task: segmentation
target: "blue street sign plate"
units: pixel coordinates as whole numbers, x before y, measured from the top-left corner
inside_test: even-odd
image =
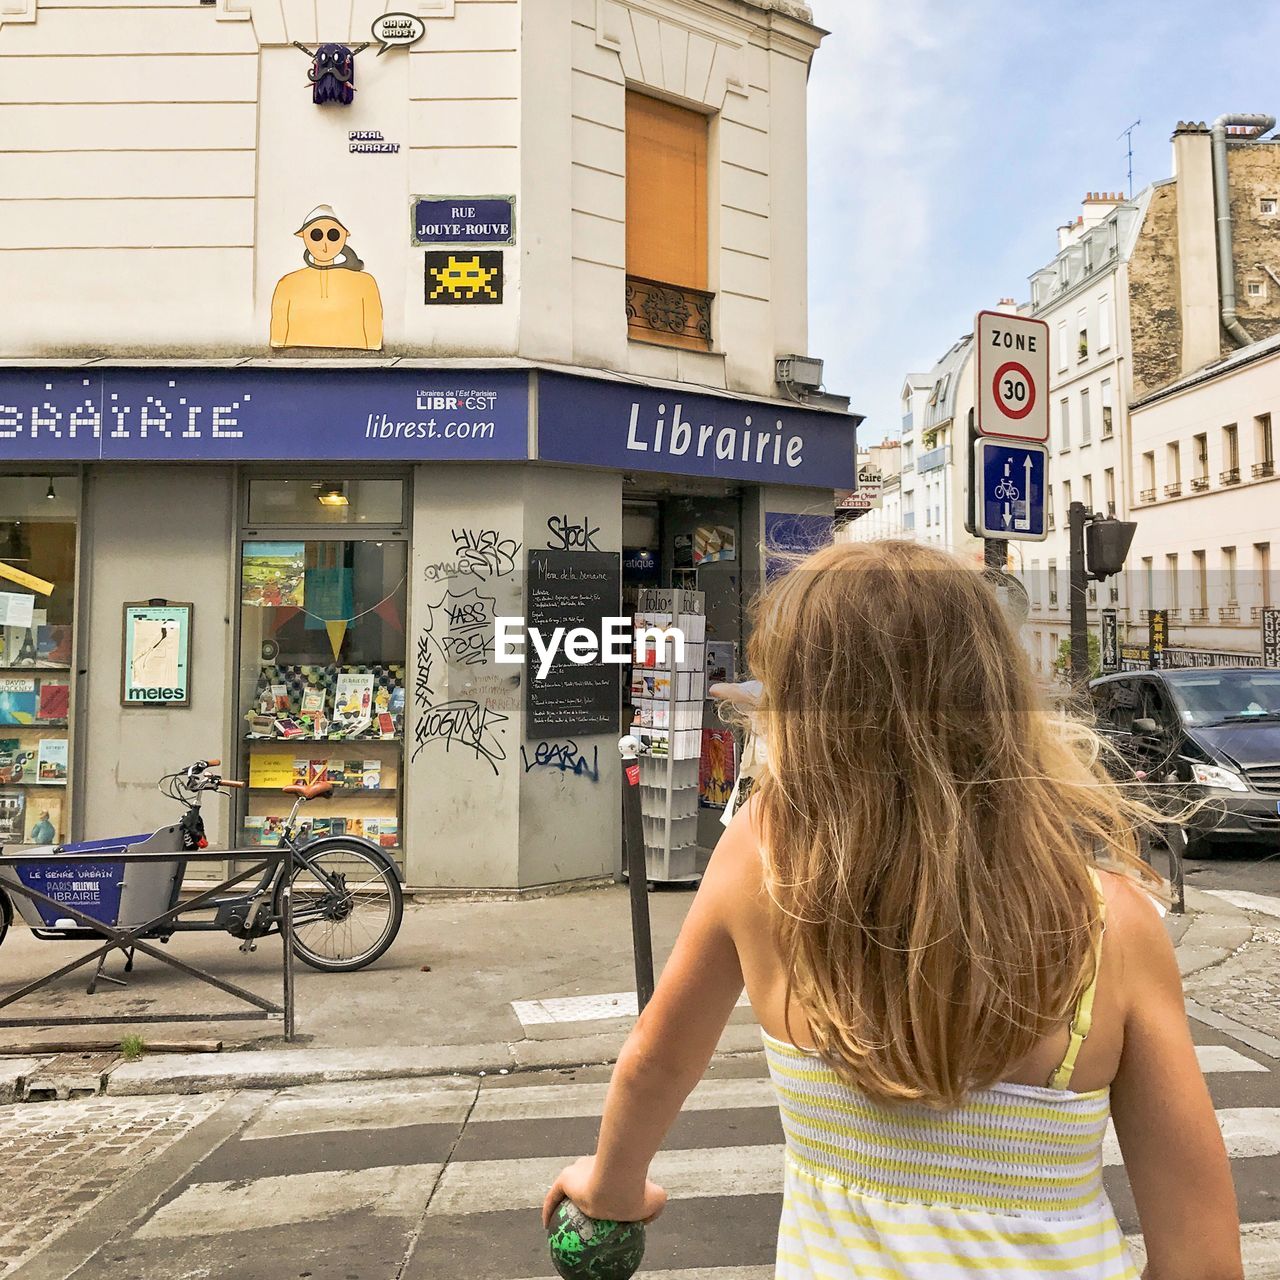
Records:
[[[1015,443],[984,437],[975,442],[976,524],[979,537],[1039,541],[1048,537],[1046,492],[1047,448],[1035,443]]]

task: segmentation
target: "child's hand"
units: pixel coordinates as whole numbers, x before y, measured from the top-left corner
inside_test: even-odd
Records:
[[[585,1214],[591,1218],[628,1222],[652,1222],[661,1212],[667,1200],[666,1191],[647,1178],[642,1185],[627,1189],[599,1186],[594,1174],[595,1157],[583,1157],[562,1171],[547,1194],[543,1208],[543,1227],[549,1228],[555,1211],[561,1200],[568,1198]]]

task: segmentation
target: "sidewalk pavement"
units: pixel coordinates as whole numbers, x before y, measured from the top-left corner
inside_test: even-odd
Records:
[[[101,986],[94,997],[84,994],[89,971],[82,969],[0,1015],[98,1016],[179,1013],[208,1015],[196,1024],[115,1024],[79,1028],[0,1028],[0,1065],[0,1103],[27,1096],[30,1085],[67,1067],[70,1059],[47,1047],[61,1042],[115,1044],[132,1032],[174,1044],[221,1041],[223,1052],[154,1052],[135,1062],[121,1062],[112,1052],[79,1062],[81,1091],[119,1095],[170,1094],[336,1082],[577,1067],[612,1063],[634,1021],[634,1005],[609,997],[560,1005],[545,1002],[634,991],[627,889],[614,886],[522,901],[449,901],[412,904],[393,950],[372,968],[353,974],[322,974],[297,966],[297,1040],[284,1045],[278,1023],[219,1020],[235,1004],[221,994],[141,955],[125,987]],[[1248,950],[1258,930],[1244,911],[1220,899],[1189,889],[1187,916],[1167,918],[1190,995],[1196,995],[1217,967]],[[279,999],[279,940],[264,940],[254,954],[241,953],[233,938],[212,934],[177,936],[170,945],[178,957],[271,998]],[[41,943],[23,929],[13,929],[0,950],[0,989],[12,989],[90,950],[86,945]],[[655,959],[660,971],[692,899],[689,890],[650,893]],[[1209,1007],[1219,1029],[1260,1036],[1259,1049],[1280,1057],[1280,1026],[1261,1025],[1238,1006],[1225,1021]],[[723,1055],[759,1051],[759,1033],[749,1008],[736,1009],[718,1049]],[[1277,949],[1266,949],[1271,974]],[[118,955],[107,971],[120,977]]]

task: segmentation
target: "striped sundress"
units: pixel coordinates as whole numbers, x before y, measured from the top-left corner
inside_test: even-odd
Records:
[[[1075,1010],[1067,1055],[1046,1087],[1004,1084],[973,1093],[961,1107],[945,1112],[915,1104],[885,1105],[848,1086],[817,1056],[764,1034],[766,1051],[785,1131],[785,1186],[775,1280],[1025,1280],[1036,1275],[1076,1280],[1136,1280],[1139,1275],[1102,1184],[1103,1144],[1110,1112],[1110,1089],[1075,1094],[1068,1087],[1077,1056],[1090,1027],[1094,991],[1091,983]]]

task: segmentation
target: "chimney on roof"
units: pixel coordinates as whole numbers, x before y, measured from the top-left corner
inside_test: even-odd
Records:
[[[1018,310],[1017,305],[1014,299],[1010,297],[1000,299],[995,309],[997,311],[1005,314],[1016,315]]]
[[[1078,224],[1087,230],[1103,221],[1116,206],[1124,201],[1124,197],[1121,193],[1091,191],[1086,193],[1082,202],[1082,212]]]

